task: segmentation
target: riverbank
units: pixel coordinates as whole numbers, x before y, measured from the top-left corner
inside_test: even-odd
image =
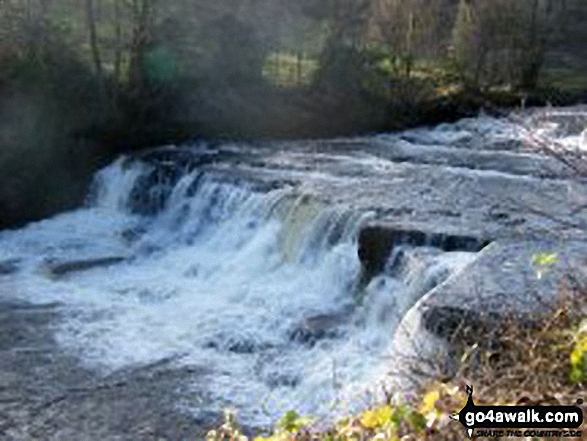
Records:
[[[7,88],[0,89],[0,107],[8,117],[0,121],[0,138],[3,148],[0,158],[0,190],[0,228],[14,228],[82,204],[93,173],[119,155],[166,144],[176,144],[195,139],[213,139],[217,142],[232,141],[295,140],[339,137],[401,131],[409,128],[453,122],[483,113],[500,117],[522,106],[561,106],[587,101],[587,93],[581,89],[568,91],[546,88],[528,94],[508,91],[473,92],[462,90],[439,94],[427,85],[422,93],[414,95],[415,84],[402,97],[391,101],[367,95],[309,87],[291,90],[265,85],[253,87],[202,92],[199,88],[173,90],[151,97],[135,97],[111,90],[107,97],[86,106],[83,96],[73,99],[64,89],[44,91]]]

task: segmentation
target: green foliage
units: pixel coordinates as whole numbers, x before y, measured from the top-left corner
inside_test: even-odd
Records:
[[[224,411],[224,424],[217,430],[209,431],[206,437],[206,441],[248,441],[247,437],[243,435],[239,424],[237,420],[235,412],[228,409]]]
[[[302,417],[294,411],[288,411],[282,419],[277,425],[278,430],[282,430],[289,433],[299,433],[303,429],[307,427],[313,420],[309,418],[304,418]]]
[[[145,67],[146,73],[149,83],[160,85],[168,84],[178,79],[178,70],[176,61],[172,54],[165,46],[160,45],[152,48],[145,53]]]
[[[388,433],[400,433],[404,427],[411,431],[418,433],[424,431],[428,425],[425,417],[420,411],[416,410],[411,406],[407,404],[399,404],[394,406],[388,405],[363,413],[360,419],[360,423],[364,428],[376,431],[382,431]]]
[[[356,92],[361,90],[365,74],[369,73],[370,69],[370,61],[367,53],[359,48],[348,45],[333,42],[327,46],[321,57],[316,75],[318,83],[330,88],[351,92]]]
[[[539,279],[547,272],[559,261],[559,257],[557,253],[552,253],[542,252],[544,253],[539,253],[534,256],[532,262],[535,268],[537,275]]]
[[[266,57],[263,67],[263,77],[272,83],[282,87],[295,87],[311,85],[316,73],[318,66],[318,61],[314,58],[307,58],[305,54],[295,54],[284,52],[275,52]]]
[[[364,440],[385,440],[394,441],[410,437],[410,439],[424,439],[427,434],[445,427],[449,422],[449,415],[463,406],[466,400],[466,396],[459,388],[440,383],[431,384],[429,389],[422,394],[420,401],[410,402],[400,402],[378,406],[355,416],[348,417],[340,421],[329,430],[324,431],[312,429],[312,424],[314,420],[302,417],[294,411],[287,412],[283,418],[276,426],[272,434],[266,437],[256,437],[253,441],[339,441]],[[238,424],[233,420],[226,420],[221,428],[210,432],[207,437],[207,441],[246,441],[246,437],[241,434]]]
[[[551,266],[558,262],[558,254],[556,253],[537,253],[533,258],[533,263],[538,266],[544,266],[546,267]]]
[[[570,381],[575,384],[583,384],[587,382],[587,320],[584,320],[575,335],[574,339],[574,343],[570,357],[570,366],[571,370],[570,377]]]
[[[560,22],[560,5],[540,1],[480,0],[475,2],[461,0],[453,36],[454,60],[466,85],[475,88],[485,88],[499,86],[507,86],[514,89],[531,90],[535,89],[546,60],[546,54],[556,35],[555,24]]]

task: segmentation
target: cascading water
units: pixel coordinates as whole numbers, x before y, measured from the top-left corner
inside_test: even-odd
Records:
[[[301,190],[286,186],[262,193],[244,184],[225,183],[208,174],[185,169],[176,180],[148,180],[154,171],[148,164],[121,159],[97,175],[88,207],[0,235],[2,260],[19,261],[20,272],[0,280],[2,291],[31,302],[42,303],[59,302],[68,306],[68,313],[56,330],[57,341],[78,356],[86,366],[103,373],[171,358],[177,365],[196,365],[206,370],[188,386],[205,390],[207,410],[214,412],[233,405],[247,424],[269,425],[290,409],[326,418],[366,407],[376,394],[375,376],[386,369],[393,330],[407,309],[440,279],[471,256],[430,253],[415,266],[396,266],[372,281],[362,297],[356,292],[361,269],[357,253],[357,233],[369,213],[356,213],[344,207],[328,207]],[[83,272],[62,270],[56,276],[53,264],[100,258],[118,258],[117,265],[96,265]],[[137,199],[162,205],[148,214],[136,214]],[[180,403],[183,408],[190,410],[190,403]],[[403,254],[414,255],[409,248]]]
[[[479,249],[457,243],[485,243],[486,235],[553,230],[549,219],[534,216],[535,208],[575,221],[585,193],[581,183],[566,181],[568,170],[532,149],[536,135],[571,151],[585,151],[585,111],[572,109],[544,116],[541,112],[520,115],[523,124],[487,117],[469,118],[456,123],[357,140],[337,140],[273,148],[253,147],[158,149],[135,159],[122,158],[97,174],[86,207],[17,230],[0,232],[0,300],[21,299],[34,304],[60,304],[60,320],[51,324],[60,347],[98,375],[140,370],[166,360],[166,367],[194,372],[188,380],[181,376],[177,405],[183,412],[217,414],[227,406],[236,408],[246,426],[263,426],[274,422],[290,409],[326,420],[364,408],[381,393],[380,383],[390,371],[396,349],[410,344],[409,325],[418,325],[415,304],[428,292],[475,260],[476,253],[440,251],[446,249]],[[384,266],[388,248],[379,249],[378,236],[370,241],[363,272],[358,254],[358,235],[367,231],[372,209],[377,221],[397,221],[412,247],[396,243]],[[534,204],[532,211],[511,207],[507,197]],[[374,254],[374,271],[367,267]]]

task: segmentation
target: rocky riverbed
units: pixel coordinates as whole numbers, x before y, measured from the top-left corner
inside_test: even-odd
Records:
[[[574,283],[582,283],[587,237],[587,184],[574,168],[536,147],[545,143],[579,154],[586,146],[587,108],[530,111],[502,119],[483,116],[437,127],[361,138],[252,144],[198,143],[177,147],[165,147],[120,160],[97,174],[86,207],[17,230],[0,232],[0,434],[4,439],[149,440],[199,439],[225,407],[235,407],[247,425],[264,427],[292,408],[328,420],[376,401],[381,380],[401,390],[412,387],[409,362],[415,356],[436,357],[438,369],[450,369],[450,361],[441,355],[452,328],[465,321],[472,323],[506,313],[533,314],[549,308],[569,273]],[[535,256],[548,256],[549,265],[541,265]]]

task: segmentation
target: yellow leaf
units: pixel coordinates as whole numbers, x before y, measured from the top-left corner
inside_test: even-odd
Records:
[[[379,421],[377,415],[375,411],[366,411],[363,415],[361,419],[361,424],[366,427],[371,429],[379,427]]]
[[[420,405],[419,412],[424,415],[428,415],[432,412],[436,411],[436,404],[440,397],[440,392],[436,387],[427,392],[424,396]]]
[[[533,262],[535,265],[545,267],[554,265],[558,260],[558,254],[556,253],[537,253],[533,258]]]
[[[571,381],[574,383],[584,383],[587,379],[587,334],[579,335],[570,357],[571,371]]]
[[[381,427],[391,422],[394,414],[394,408],[390,406],[384,406],[378,409],[364,412],[361,417],[360,421],[363,426],[367,428],[373,429]]]

